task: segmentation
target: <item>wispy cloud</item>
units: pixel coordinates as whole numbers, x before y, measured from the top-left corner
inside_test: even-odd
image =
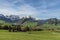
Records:
[[[24,1],[23,0],[16,0],[12,2],[11,1],[6,1],[6,2],[2,1],[2,3],[3,5],[0,5],[4,7],[0,7],[1,9],[0,9],[0,13],[5,14],[6,15],[7,14],[7,15],[20,15],[21,16],[33,15],[38,12],[37,11],[36,8],[32,7],[31,5],[28,5],[28,4],[24,3]],[[19,4],[20,4],[21,1],[22,5],[16,5],[19,2]],[[6,3],[4,4],[4,3]],[[4,2],[4,3],[3,3]],[[10,3],[9,2],[10,2]]]
[[[29,16],[30,15],[37,18],[37,19],[41,18],[42,19],[48,18],[55,17],[59,18],[60,16],[59,17],[60,13],[60,10],[59,12],[60,8],[60,0],[0,0],[0,14],[9,15],[14,15],[25,16]]]

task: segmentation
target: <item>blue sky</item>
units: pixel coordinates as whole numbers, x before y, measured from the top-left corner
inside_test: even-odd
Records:
[[[21,17],[24,16],[32,16],[38,19],[42,19],[55,18],[60,18],[60,0],[0,0],[0,14],[9,15],[17,15]]]

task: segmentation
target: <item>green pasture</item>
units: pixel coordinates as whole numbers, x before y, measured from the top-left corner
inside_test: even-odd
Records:
[[[9,32],[6,30],[0,30],[0,40],[60,40],[60,33],[58,32],[59,33],[55,32],[43,31],[38,31],[26,32]]]

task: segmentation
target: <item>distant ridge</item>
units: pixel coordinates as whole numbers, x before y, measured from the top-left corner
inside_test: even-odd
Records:
[[[30,16],[26,16],[21,18],[19,16],[15,15],[6,15],[0,14],[0,20],[4,21],[8,23],[16,23],[21,24],[28,21],[31,22],[37,22],[39,26],[40,25],[41,25],[48,22],[49,23],[54,23],[55,24],[60,23],[60,19],[54,18],[52,18],[44,20],[39,20],[41,19],[37,20],[35,20],[37,19]]]

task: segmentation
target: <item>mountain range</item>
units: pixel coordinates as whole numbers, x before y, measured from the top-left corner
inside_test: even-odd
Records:
[[[1,20],[8,23],[16,23],[23,24],[23,23],[28,21],[33,22],[37,22],[38,25],[41,25],[48,22],[50,24],[55,24],[60,23],[60,19],[54,18],[52,18],[44,20],[37,20],[34,18],[30,16],[28,17],[24,17],[20,18],[19,16],[15,15],[8,15],[10,16],[6,15],[6,16],[2,14],[0,14],[0,20]]]

